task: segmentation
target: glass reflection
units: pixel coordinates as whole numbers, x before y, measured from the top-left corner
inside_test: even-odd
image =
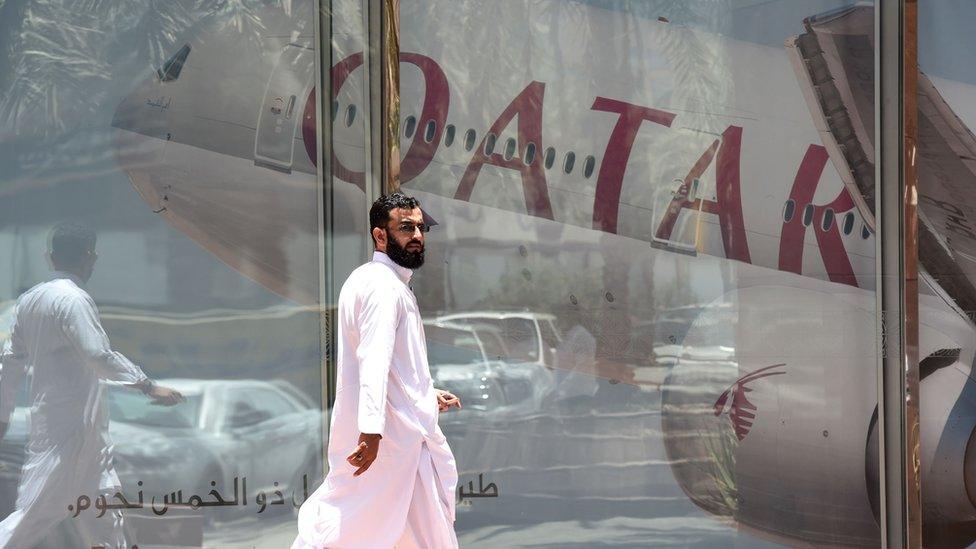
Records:
[[[317,99],[313,83],[316,59],[315,2],[172,2],[164,4],[108,2],[72,7],[32,1],[0,5],[0,35],[18,43],[0,55],[0,114],[0,252],[6,260],[0,272],[0,294],[5,318],[13,319],[14,298],[47,277],[42,255],[49,226],[62,220],[77,220],[98,229],[100,262],[87,290],[99,305],[101,323],[113,344],[159,384],[182,392],[187,401],[171,408],[152,406],[140,393],[114,385],[98,386],[105,422],[97,434],[108,437],[121,497],[106,493],[105,505],[130,504],[124,511],[124,538],[104,541],[106,546],[281,546],[294,539],[296,510],[322,479],[323,434],[322,241],[337,255],[336,272],[361,262],[363,237],[348,232],[365,218],[362,180],[335,186],[328,240],[321,222],[322,182],[316,163]],[[28,431],[44,424],[31,395],[43,389],[37,363],[27,389],[1,397],[0,406],[13,408],[10,427],[0,444],[0,517],[15,517],[20,479],[43,473],[21,467],[36,444]],[[363,171],[363,121],[370,118],[362,98],[362,71],[350,61],[332,108],[335,163],[349,179]],[[54,480],[58,511],[69,518],[46,532],[38,547],[88,546],[85,522],[98,514],[99,490]],[[362,52],[364,22],[358,2],[334,2],[338,58]],[[13,365],[4,361],[0,384],[14,383]],[[91,499],[88,509],[74,516],[81,494]],[[114,506],[99,521],[110,521]]]
[[[115,468],[101,381],[113,381],[131,391],[142,391],[141,399],[155,406],[177,406],[185,400],[178,391],[153,383],[140,368],[110,347],[94,303],[84,287],[92,275],[97,258],[94,231],[78,224],[60,224],[52,229],[47,256],[55,272],[47,281],[36,285],[18,298],[8,340],[0,357],[3,367],[0,383],[0,438],[7,432],[23,381],[30,371],[30,401],[32,412],[15,509],[0,524],[0,543],[5,547],[31,547],[67,517],[80,519],[76,523],[86,545],[127,546],[123,514],[128,508]],[[15,432],[29,429],[17,425]]]
[[[404,155],[403,189],[418,197],[435,224],[428,238],[428,265],[413,285],[426,321],[433,381],[482,404],[441,419],[460,472],[457,531],[463,546],[517,546],[529,539],[538,546],[695,546],[830,544],[877,546],[880,542],[876,510],[879,488],[870,482],[872,417],[877,401],[873,238],[844,238],[839,218],[850,213],[854,225],[874,222],[851,196],[863,188],[848,184],[823,137],[819,111],[795,43],[828,38],[860,57],[873,30],[871,5],[833,12],[842,2],[795,3],[570,1],[481,3],[419,0],[401,3],[401,114],[472,129],[482,141],[468,150],[413,145]],[[495,485],[498,497],[482,496],[481,485]],[[858,99],[858,108],[872,109],[872,97]]]
[[[976,476],[976,454],[972,450],[976,442],[976,383],[972,382],[976,309],[976,273],[972,261],[976,240],[973,222],[976,217],[976,196],[973,191],[976,175],[972,162],[976,144],[972,131],[976,126],[976,78],[971,63],[962,62],[972,37],[959,23],[974,16],[973,5],[964,2],[920,3],[918,10],[918,51],[919,67],[917,87],[918,131],[917,155],[918,199],[919,325],[921,454],[923,542],[926,547],[963,547],[976,542]]]

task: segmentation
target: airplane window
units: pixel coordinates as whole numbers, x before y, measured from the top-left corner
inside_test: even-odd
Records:
[[[802,222],[804,226],[809,226],[812,222],[814,211],[814,205],[808,204],[804,209],[803,215]]]
[[[331,120],[334,122],[336,119],[339,107],[339,105],[338,101],[333,101],[332,106]]]
[[[564,163],[563,170],[566,174],[570,174],[574,168],[575,160],[575,153],[571,151],[566,153],[566,155],[564,159]]]
[[[447,125],[445,129],[445,147],[450,147],[453,143],[455,135],[456,129],[454,125]]]
[[[410,138],[413,136],[416,129],[416,118],[413,116],[408,116],[405,121],[405,127],[404,134],[406,138]]]
[[[436,131],[436,123],[433,119],[428,121],[425,128],[424,138],[425,142],[430,143],[433,141]]]
[[[546,149],[544,161],[544,165],[546,169],[550,169],[553,167],[555,158],[555,151],[553,147],[550,147]]]
[[[592,156],[587,156],[584,162],[583,173],[584,177],[587,178],[591,177],[595,167],[595,158]]]
[[[529,142],[526,147],[524,159],[524,163],[527,165],[531,165],[534,160],[536,152],[536,146],[533,142]]]
[[[828,208],[824,212],[822,223],[822,229],[825,233],[830,230],[833,224],[834,218],[834,214],[833,210]]]
[[[476,133],[474,129],[469,129],[465,134],[464,150],[471,151],[474,146],[476,138]]]
[[[791,221],[795,213],[795,202],[792,198],[786,201],[784,207],[783,216],[783,220],[786,224]]]
[[[514,157],[516,150],[517,144],[515,138],[509,138],[506,143],[504,155],[505,160],[510,160]]]
[[[484,149],[485,154],[489,156],[493,154],[495,145],[497,138],[493,133],[489,133],[486,139]]]
[[[855,221],[853,212],[848,212],[844,217],[843,227],[843,231],[844,235],[849,235],[852,233]]]
[[[356,115],[356,107],[354,104],[350,104],[347,109],[346,114],[345,120],[345,124],[347,127],[351,127],[355,119]]]
[[[862,225],[862,234],[861,232],[862,239],[866,239],[869,238],[870,234],[870,230],[869,229],[866,225]]]
[[[190,44],[184,44],[170,59],[165,62],[161,68],[156,71],[159,79],[163,82],[176,81],[179,77],[184,64],[191,50]]]

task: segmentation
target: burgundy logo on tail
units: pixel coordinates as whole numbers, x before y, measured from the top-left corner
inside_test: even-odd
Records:
[[[728,409],[728,415],[736,436],[739,441],[743,440],[748,434],[756,417],[757,408],[747,397],[747,393],[752,391],[748,384],[758,379],[769,376],[785,374],[785,371],[776,371],[775,369],[785,366],[785,363],[764,367],[741,377],[722,393],[714,404],[714,415],[719,416]]]

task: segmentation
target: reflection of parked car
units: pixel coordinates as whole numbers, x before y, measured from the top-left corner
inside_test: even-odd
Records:
[[[525,311],[500,312],[496,311],[474,311],[439,316],[436,320],[471,326],[483,334],[482,339],[491,346],[492,342],[498,342],[488,352],[489,357],[510,362],[533,363],[550,367],[554,364],[554,354],[562,338],[555,322],[556,317],[550,314]]]
[[[448,390],[459,396],[464,407],[472,410],[491,411],[502,407],[527,411],[538,410],[543,398],[552,390],[552,377],[550,372],[535,362],[520,362],[490,359],[491,331],[481,330],[474,326],[439,320],[424,321],[427,341],[428,360],[435,385]]]
[[[28,433],[28,396],[25,389],[18,394],[17,405],[10,419],[9,428],[4,438],[0,443],[0,520],[14,510],[21,469],[25,458],[24,452]]]
[[[295,489],[299,504],[303,496],[303,475],[308,474],[309,491],[320,477],[321,433],[321,411],[302,393],[285,381],[167,379],[158,383],[178,390],[187,398],[185,403],[172,407],[155,406],[139,392],[110,384],[106,392],[110,419],[109,432],[114,445],[115,464],[125,492],[132,495],[142,490],[147,502],[154,496],[160,502],[163,495],[182,490],[186,499],[193,494],[205,495],[215,488],[233,497],[233,479],[246,477],[248,497],[253,500],[255,492],[279,490],[284,494],[290,510]],[[29,413],[26,392],[20,398],[7,435],[0,445],[0,518],[12,511],[28,430]],[[225,516],[216,509],[208,509],[204,514],[211,518]]]
[[[120,387],[111,387],[108,393],[111,437],[114,443],[117,467],[124,486],[129,490],[141,480],[146,494],[163,494],[182,489],[191,494],[195,490],[209,491],[211,481],[216,481],[227,489],[232,486],[234,477],[247,477],[248,492],[278,489],[290,495],[292,489],[302,490],[302,476],[307,473],[310,480],[318,478],[318,465],[321,452],[321,412],[310,400],[288,383],[282,381],[169,379],[158,383],[178,389],[186,398],[186,403],[170,408],[154,406],[140,394]]]

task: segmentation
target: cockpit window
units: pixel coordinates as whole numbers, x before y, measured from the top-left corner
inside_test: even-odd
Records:
[[[165,62],[161,68],[156,71],[159,79],[163,82],[168,82],[177,80],[181,73],[184,64],[191,50],[191,46],[187,43],[182,46],[172,57]]]

